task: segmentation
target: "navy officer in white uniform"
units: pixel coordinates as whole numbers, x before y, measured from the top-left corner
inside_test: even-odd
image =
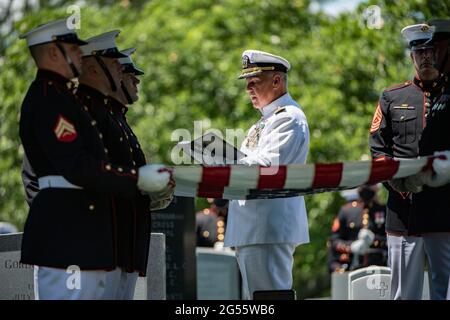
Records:
[[[285,198],[245,200],[234,200],[230,202],[227,230],[225,237],[225,246],[236,248],[236,255],[243,281],[244,299],[252,299],[254,291],[287,290],[292,288],[292,280],[293,254],[297,245],[309,242],[308,224],[304,198],[300,196]],[[241,160],[241,164],[254,165],[273,166],[291,164],[302,164],[306,162],[309,146],[309,130],[306,116],[297,102],[292,99],[288,92],[287,83],[287,74],[291,64],[284,58],[265,52],[254,50],[243,51],[243,69],[239,78],[247,81],[246,89],[254,108],[261,112],[261,119],[251,127],[241,149],[247,156]]]

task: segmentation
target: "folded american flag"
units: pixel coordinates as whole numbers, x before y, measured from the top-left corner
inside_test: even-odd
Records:
[[[230,199],[262,199],[288,197],[349,189],[366,184],[373,184],[396,178],[403,178],[415,174],[432,165],[433,157],[423,158],[394,160],[388,159],[381,160],[320,164],[294,164],[271,167],[236,165],[219,166],[213,167],[199,165],[189,166],[177,166],[173,168],[173,174],[176,184],[175,195],[190,197],[204,197]]]

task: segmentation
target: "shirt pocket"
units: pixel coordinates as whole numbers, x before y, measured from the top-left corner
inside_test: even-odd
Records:
[[[392,128],[394,135],[394,142],[402,144],[408,144],[416,142],[418,132],[417,131],[417,109],[396,109],[394,105],[394,108],[391,113],[392,124]]]

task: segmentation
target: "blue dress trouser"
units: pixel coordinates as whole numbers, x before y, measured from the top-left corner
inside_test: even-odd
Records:
[[[433,300],[446,300],[450,276],[450,233],[431,233],[422,236],[424,243],[425,251],[428,258],[429,265],[430,291],[430,298]]]

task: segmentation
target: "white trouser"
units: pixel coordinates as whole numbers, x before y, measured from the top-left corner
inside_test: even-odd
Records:
[[[429,265],[430,295],[431,300],[445,300],[447,295],[448,283],[450,275],[450,233],[433,233],[422,235],[423,239],[425,251],[428,258]]]
[[[242,277],[243,285],[243,298],[247,300],[252,299],[254,291],[261,290],[287,290],[292,289],[292,281],[293,255],[296,245],[283,243],[281,244],[261,244],[236,247],[236,256]]]
[[[83,271],[77,272],[54,268],[35,266],[34,272],[35,292],[35,296],[36,300],[129,300],[133,299],[135,287],[138,275],[138,272],[128,273],[119,268],[117,268],[112,271]]]
[[[391,269],[391,300],[421,300],[422,296],[425,264],[425,258],[424,243],[422,237],[387,235],[388,249],[388,265]]]
[[[447,300],[450,300],[450,277],[449,280],[447,292]]]

